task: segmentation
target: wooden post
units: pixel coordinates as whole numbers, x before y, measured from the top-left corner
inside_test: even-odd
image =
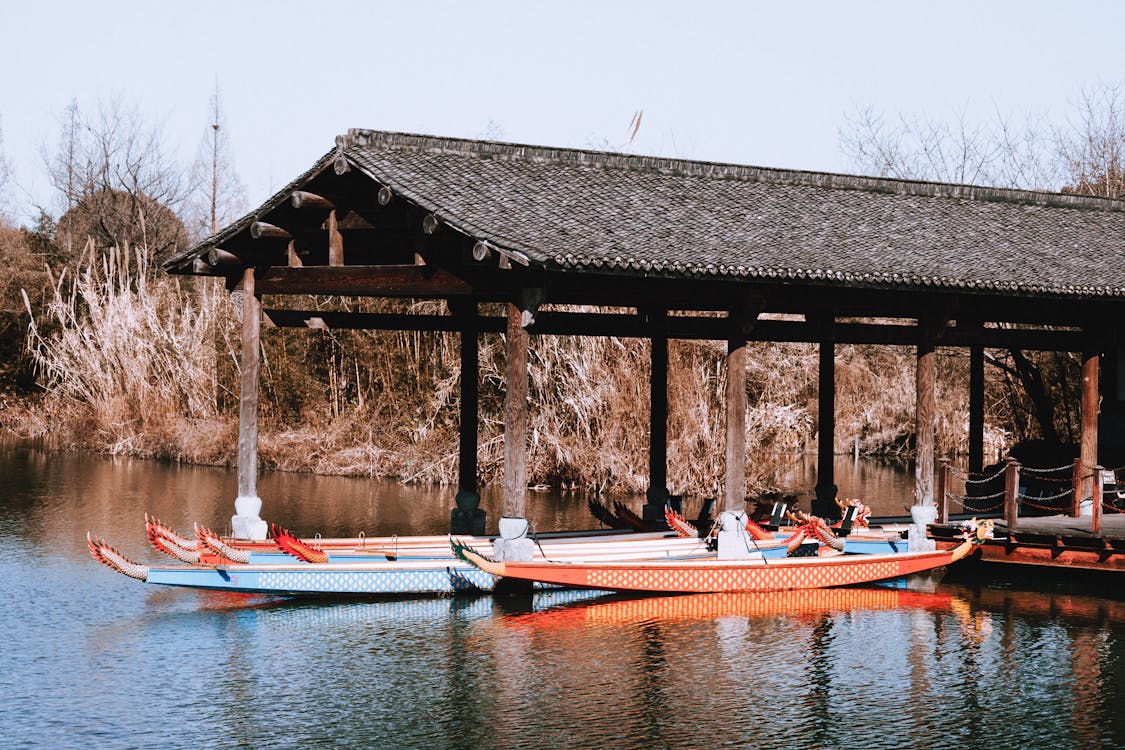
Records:
[[[1092,496],[1093,502],[1091,524],[1091,533],[1099,536],[1101,529],[1102,503],[1103,496],[1102,479],[1103,467],[1099,464],[1095,464],[1093,468],[1092,487]]]
[[[1080,516],[1080,506],[1083,489],[1083,466],[1081,457],[1074,460],[1072,475],[1072,499],[1070,516],[1076,518]]]
[[[937,478],[938,522],[943,523],[948,523],[948,494],[950,467],[950,459],[946,457],[942,457],[939,461],[939,466]]]
[[[461,378],[460,389],[460,419],[458,493],[459,498],[462,493],[477,494],[478,426],[478,409],[479,361],[478,334],[474,320],[467,320],[461,330],[460,353]],[[470,318],[475,318],[475,304],[474,311]]]
[[[915,501],[917,505],[931,505],[934,501],[934,452],[936,411],[935,404],[936,369],[936,356],[932,342],[924,341],[918,345],[917,354],[916,385],[916,478]]]
[[[241,303],[241,357],[238,459],[238,495],[240,497],[257,497],[258,427],[259,376],[260,372],[260,305],[255,293],[254,268],[248,267],[243,271]]]
[[[1099,400],[1099,357],[1096,352],[1083,352],[1081,410],[1081,442],[1080,455],[1083,467],[1088,469],[1098,464],[1098,422]]]
[[[728,342],[726,399],[726,471],[725,510],[738,513],[745,511],[745,456],[746,398],[746,339],[744,334],[733,332]]]
[[[237,479],[238,489],[232,526],[235,536],[243,538],[264,539],[266,535],[265,523],[259,517],[261,502],[257,495],[258,449],[258,413],[260,357],[260,304],[255,294],[255,276],[253,267],[246,267],[243,272],[241,284],[241,361]]]
[[[1019,462],[1015,459],[1009,456],[1006,460],[1005,473],[1004,518],[1009,531],[1015,531],[1018,523],[1018,502]]]
[[[505,427],[503,493],[503,516],[521,518],[525,517],[526,486],[526,458],[528,377],[527,360],[528,335],[522,324],[522,312],[517,305],[509,303],[506,342],[506,367],[504,413]]]
[[[820,340],[819,347],[818,387],[818,437],[816,498],[815,502],[817,507],[812,509],[814,515],[827,518],[838,518],[840,514],[835,502],[837,491],[834,478],[835,345],[832,341]]]
[[[668,410],[667,391],[668,369],[668,338],[662,334],[652,336],[651,340],[650,397],[649,485],[646,495],[648,505],[657,506],[660,513],[659,519],[663,519],[663,507],[668,497],[667,476],[667,426]],[[646,511],[646,519],[650,513]]]
[[[344,252],[342,236],[338,229],[337,216],[337,211],[334,209],[329,212],[325,224],[328,234],[329,262],[329,266],[340,266],[344,265]]]
[[[970,347],[969,414],[968,468],[971,473],[981,473],[984,465],[984,416],[985,394],[984,369],[984,347],[979,344],[974,344]]]
[[[461,368],[459,409],[460,413],[458,477],[458,488],[450,518],[450,534],[484,535],[486,526],[486,513],[479,508],[480,498],[477,488],[478,448],[478,390],[479,386],[478,341],[478,324],[476,318],[476,304],[454,305],[450,303],[456,317],[460,318],[460,362]]]

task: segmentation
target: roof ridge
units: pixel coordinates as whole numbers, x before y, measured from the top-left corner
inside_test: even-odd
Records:
[[[550,147],[527,144],[353,128],[336,139],[337,149],[362,148],[379,145],[546,162],[579,164],[636,171],[658,171],[689,176],[801,185],[832,189],[840,189],[993,202],[1003,202],[1076,209],[1125,212],[1125,200],[1048,191],[993,187],[976,185],[767,167],[561,147]]]

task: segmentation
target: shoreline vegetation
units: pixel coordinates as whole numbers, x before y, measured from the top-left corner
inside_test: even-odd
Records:
[[[196,156],[188,168],[167,149],[159,126],[148,122],[137,107],[106,100],[87,113],[73,100],[61,113],[58,137],[44,147],[44,174],[56,195],[30,227],[13,227],[16,190],[12,169],[0,149],[0,340],[0,435],[34,436],[57,448],[227,466],[235,462],[237,438],[238,305],[212,280],[171,277],[158,270],[156,261],[236,220],[247,208],[216,86]],[[404,482],[451,483],[456,480],[459,374],[458,335],[439,333],[264,329],[262,339],[260,450],[262,468],[330,474],[394,477]],[[860,174],[1059,191],[1125,198],[1125,89],[1119,84],[1083,90],[1065,117],[996,118],[992,123],[887,115],[865,106],[844,117],[840,146]],[[625,492],[647,489],[649,349],[645,340],[535,336],[530,343],[529,484]],[[818,351],[815,345],[751,343],[747,368],[747,492],[795,492],[777,456],[816,451]],[[985,463],[1026,441],[1037,440],[1061,453],[1077,442],[1079,359],[1070,353],[987,350],[985,386]],[[913,457],[916,358],[912,347],[836,346],[836,453]],[[723,342],[671,341],[669,347],[669,490],[680,495],[716,495],[724,476]],[[485,334],[480,339],[479,472],[485,484],[497,481],[502,465],[503,346],[500,334]],[[962,456],[968,452],[968,359],[966,350],[938,348],[937,455]],[[268,302],[305,309],[442,313],[444,303],[295,296]]]
[[[143,248],[96,252],[90,242],[75,272],[63,271],[44,294],[40,316],[25,293],[24,321],[33,320],[26,338],[41,390],[21,396],[8,395],[0,409],[0,426],[9,434],[41,438],[51,447],[223,466],[234,465],[237,447],[238,324],[235,307],[219,283],[163,275]],[[328,474],[389,477],[403,481],[447,484],[457,481],[459,358],[457,334],[435,333],[264,329],[262,339],[261,456],[262,468]],[[530,353],[529,484],[613,492],[643,492],[647,485],[649,342],[635,339],[533,336]],[[748,493],[803,490],[783,484],[787,457],[816,450],[817,346],[755,342],[748,357]],[[836,350],[836,452],[875,456],[906,457],[912,454],[915,356],[912,347],[840,346]],[[669,348],[669,484],[673,494],[715,494],[723,478],[723,343],[673,340]],[[500,334],[484,334],[480,343],[480,479],[487,484],[498,480],[502,466],[503,344]],[[967,430],[967,357],[959,350],[939,350],[937,446],[941,454],[965,454]],[[441,312],[444,303],[304,297],[285,301],[295,306],[328,310]],[[1008,447],[1011,432],[996,425],[1006,402],[992,372],[985,456],[997,456]]]

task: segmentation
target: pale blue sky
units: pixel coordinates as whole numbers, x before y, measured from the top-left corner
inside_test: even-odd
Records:
[[[478,137],[495,121],[508,141],[584,147],[597,140],[623,144],[633,111],[645,110],[633,152],[815,170],[847,171],[850,167],[838,144],[838,127],[855,104],[942,116],[961,109],[987,119],[993,112],[1064,111],[1082,87],[1125,82],[1125,2],[856,2],[850,3],[478,2],[65,2],[0,0],[0,128],[20,186],[39,202],[51,201],[39,154],[42,142],[56,138],[58,115],[72,98],[91,111],[99,98],[118,97],[164,125],[167,143],[187,162],[206,130],[208,97],[219,78],[237,167],[253,206],[331,147],[335,134],[358,127]]]

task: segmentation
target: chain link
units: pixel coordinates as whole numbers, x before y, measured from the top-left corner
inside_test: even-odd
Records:
[[[957,478],[964,480],[966,484],[983,484],[991,481],[1003,475],[1005,470],[1003,468],[990,475],[963,472],[953,466],[949,466],[950,473]],[[974,476],[979,478],[973,478]]]
[[[1021,507],[1024,506],[1041,510],[1058,512],[1067,509],[1067,505],[1045,505],[1032,502],[1028,500],[1021,501]]]
[[[1046,468],[1041,468],[1026,466],[1020,466],[1021,472],[1032,473],[1052,473],[1073,468],[1073,462],[1058,467]]]
[[[981,513],[999,509],[1004,505],[1002,501],[991,505],[980,507],[966,503],[962,503],[962,507],[967,511],[975,513]]]
[[[1017,493],[1017,497],[1022,500],[1028,500],[1049,501],[1058,499],[1073,494],[1073,488],[1069,488],[1053,495],[1045,496],[1028,495],[1024,493]]]
[[[1001,490],[1001,491],[987,495],[974,496],[966,495],[954,495],[954,497],[958,497],[962,499],[962,501],[969,500],[986,500],[1004,497],[1005,491]]]

